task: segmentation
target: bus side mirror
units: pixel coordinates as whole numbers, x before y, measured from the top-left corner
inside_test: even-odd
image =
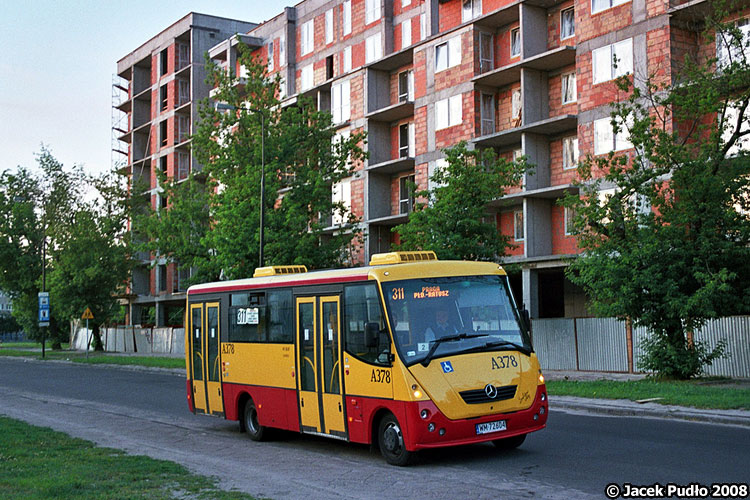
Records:
[[[525,328],[526,326],[527,331],[530,331],[530,315],[529,311],[524,307],[526,306],[522,304],[522,306],[519,312],[520,314],[521,320],[523,321]]]
[[[374,348],[378,346],[379,332],[380,328],[378,323],[374,322],[368,322],[365,326],[365,348]]]

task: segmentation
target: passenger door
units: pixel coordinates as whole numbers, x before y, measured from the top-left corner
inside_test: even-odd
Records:
[[[220,306],[219,302],[194,304],[190,305],[190,324],[191,340],[190,344],[191,354],[191,375],[194,405],[196,412],[224,415],[221,381],[221,376],[219,352],[220,342],[219,320]]]
[[[298,297],[296,302],[297,306],[297,357],[298,391],[301,427],[303,432],[326,434],[346,438],[346,428],[343,407],[341,363],[341,341],[340,300],[339,296],[326,296],[324,297]]]

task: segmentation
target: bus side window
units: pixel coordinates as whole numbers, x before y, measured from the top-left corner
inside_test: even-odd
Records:
[[[294,309],[291,290],[281,290],[267,292],[267,312],[266,317],[269,336],[268,341],[274,343],[292,343],[294,338]]]
[[[386,357],[379,357],[381,353],[390,349],[390,343],[385,325],[384,317],[379,297],[375,283],[362,285],[354,285],[345,287],[344,298],[345,305],[343,323],[345,330],[345,348],[348,353],[357,357],[368,363],[380,365],[390,364]],[[377,323],[380,332],[376,346],[368,347],[365,332],[367,323]]]
[[[266,317],[265,294],[261,293],[252,294],[244,293],[232,294],[230,298],[229,319],[229,342],[267,342],[266,323],[265,315]]]

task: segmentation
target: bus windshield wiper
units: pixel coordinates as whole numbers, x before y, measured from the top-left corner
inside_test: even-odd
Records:
[[[531,350],[527,347],[518,344],[510,341],[502,340],[498,340],[496,341],[492,341],[485,343],[482,349],[490,349],[495,347],[499,347],[503,346],[512,347],[517,350],[525,354],[530,354]]]
[[[481,337],[485,337],[489,334],[472,334],[462,333],[460,334],[452,335],[439,338],[434,340],[429,350],[425,356],[421,363],[424,367],[428,366],[437,348],[441,343],[446,342],[456,341],[465,339]]]

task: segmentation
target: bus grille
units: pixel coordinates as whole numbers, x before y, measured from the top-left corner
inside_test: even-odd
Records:
[[[495,398],[488,397],[485,388],[480,389],[463,391],[459,393],[463,399],[467,404],[482,404],[511,399],[515,396],[517,385],[511,385],[509,386],[496,386],[497,394]]]

